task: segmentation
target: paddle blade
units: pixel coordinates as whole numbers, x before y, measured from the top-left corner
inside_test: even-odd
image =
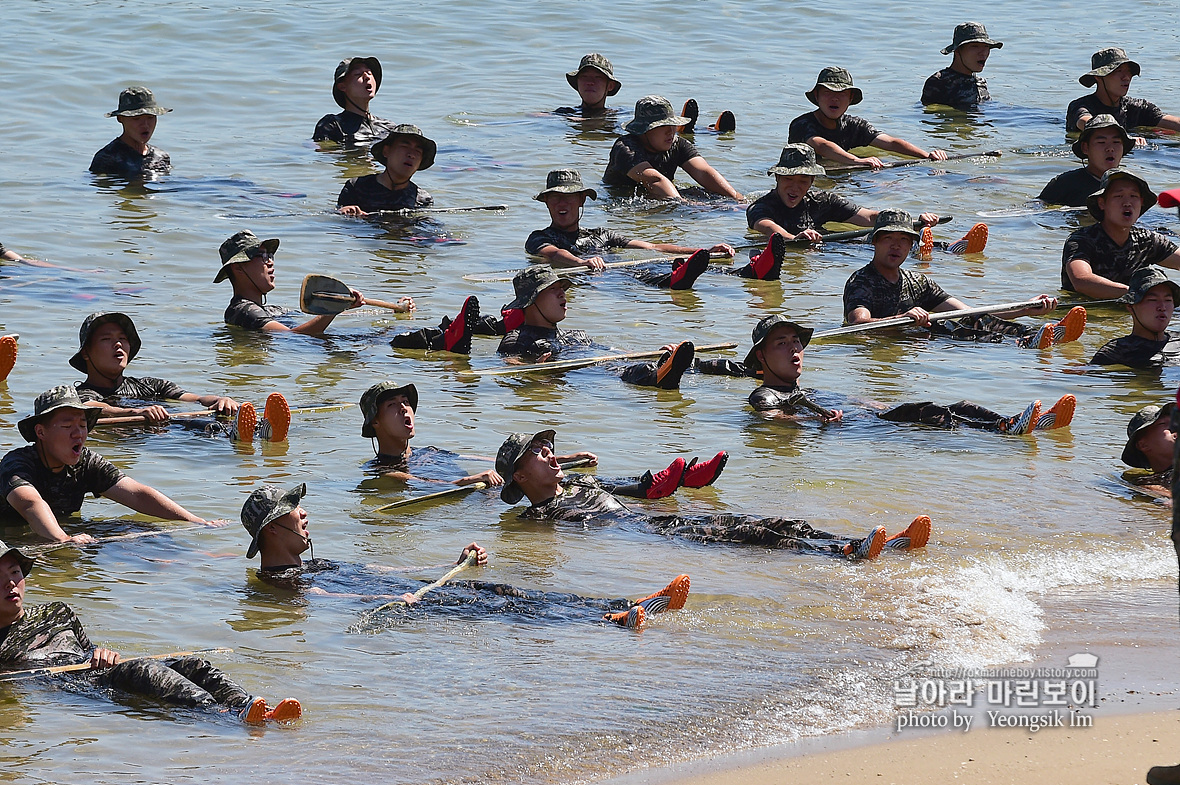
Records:
[[[349,287],[341,281],[328,276],[313,274],[308,274],[303,281],[300,296],[300,308],[303,312],[316,315],[339,314],[348,308],[354,300]]]

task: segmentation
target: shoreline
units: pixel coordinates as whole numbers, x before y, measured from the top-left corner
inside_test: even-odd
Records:
[[[1037,782],[1066,784],[1143,782],[1149,767],[1180,765],[1180,688],[1169,677],[1179,663],[1176,586],[1113,590],[1105,587],[1056,593],[1041,600],[1047,617],[1055,619],[1033,661],[995,667],[1060,669],[1074,653],[1087,652],[1099,656],[1097,706],[1077,713],[1091,715],[1093,727],[1070,727],[1069,710],[1059,712],[1063,726],[1031,731],[1023,727],[989,727],[983,702],[962,713],[974,717],[969,731],[939,728],[897,729],[894,724],[860,728],[833,735],[803,737],[791,743],[738,750],[602,778],[598,785],[770,785],[788,781],[811,782],[834,780],[849,784],[903,782],[909,785],[939,785],[961,777],[975,783]],[[1024,713],[1046,715],[1048,708],[1033,709]],[[924,713],[947,714],[950,708]],[[1139,605],[1128,605],[1133,596]]]

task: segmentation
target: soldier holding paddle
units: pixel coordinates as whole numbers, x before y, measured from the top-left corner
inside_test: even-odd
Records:
[[[846,283],[844,291],[845,321],[849,324],[861,324],[904,316],[919,326],[926,327],[953,338],[982,341],[999,341],[1005,336],[1017,337],[1018,345],[1043,349],[1061,343],[1076,340],[1084,331],[1086,316],[1085,308],[1076,305],[1059,323],[1047,323],[1035,330],[1029,326],[997,318],[1002,315],[1010,318],[1047,314],[1056,309],[1058,299],[1046,294],[1040,295],[1036,305],[963,319],[949,328],[930,319],[930,313],[963,310],[968,307],[925,276],[901,268],[919,236],[908,213],[895,210],[881,210],[877,217],[870,238],[874,248],[874,256],[868,265],[853,273]]]
[[[318,336],[322,334],[341,310],[365,306],[365,299],[359,291],[350,288],[352,301],[339,310],[317,315],[301,324],[290,326],[279,319],[287,319],[287,311],[283,307],[265,304],[266,295],[275,288],[274,256],[280,241],[276,239],[261,240],[249,230],[242,230],[228,238],[219,248],[221,266],[213,283],[229,279],[233,288],[233,296],[224,314],[225,323],[247,329],[277,332],[292,332]]]
[[[385,165],[384,172],[349,179],[339,194],[337,208],[341,214],[362,218],[374,212],[408,210],[432,206],[434,200],[429,193],[412,182],[412,177],[419,171],[428,169],[434,164],[438,145],[425,136],[417,126],[402,123],[394,127],[386,137],[372,146],[373,159]]]

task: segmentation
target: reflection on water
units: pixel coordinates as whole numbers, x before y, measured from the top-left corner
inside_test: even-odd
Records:
[[[296,416],[287,443],[236,444],[177,426],[97,432],[94,449],[205,517],[234,520],[230,527],[170,533],[45,554],[30,580],[29,601],[69,600],[97,642],[136,654],[230,645],[219,664],[269,698],[300,697],[306,718],[296,729],[252,729],[138,703],[119,705],[35,683],[0,689],[0,725],[9,780],[75,782],[82,755],[91,782],[246,780],[264,760],[271,776],[392,781],[562,782],[618,771],[638,748],[643,764],[888,720],[891,677],[917,658],[967,666],[1028,660],[1058,617],[1045,607],[1091,607],[1081,587],[1163,597],[1173,576],[1165,510],[1114,480],[1129,416],[1174,392],[1180,371],[1073,373],[1101,344],[1129,329],[1123,310],[1094,307],[1081,342],[1041,352],[887,332],[814,341],[802,380],[823,405],[846,410],[841,426],[758,417],[745,404],[753,381],[688,374],[679,393],[626,386],[614,366],[473,380],[458,373],[502,366],[493,338],[476,338],[471,357],[390,349],[392,333],[438,324],[474,293],[488,314],[512,299],[511,283],[464,282],[462,275],[522,268],[524,239],[549,219],[534,197],[550,169],[573,167],[596,189],[614,137],[595,123],[542,114],[573,99],[563,75],[572,56],[599,50],[612,59],[625,90],[612,101],[622,124],[638,96],[659,92],[737,114],[734,135],[696,134],[700,152],[744,194],[765,194],[791,118],[810,108],[802,94],[819,65],[843,63],[866,89],[862,115],[890,133],[955,152],[1002,149],[1003,157],[834,175],[816,183],[864,206],[955,215],[935,238],[954,241],[979,219],[992,227],[985,255],[939,255],[919,269],[971,304],[1017,301],[1058,286],[1062,240],[1089,217],[1027,204],[1051,177],[1078,164],[1063,141],[1063,113],[1085,60],[1074,38],[1049,34],[1064,7],[995,6],[1011,42],[986,68],[994,103],[978,114],[924,111],[917,103],[922,81],[946,60],[913,41],[943,41],[954,21],[928,2],[910,10],[917,22],[898,27],[891,8],[855,8],[864,28],[844,26],[849,7],[804,7],[792,17],[797,69],[769,68],[761,42],[782,8],[765,0],[694,7],[661,0],[616,9],[628,25],[602,25],[600,9],[560,0],[530,10],[441,0],[417,15],[364,0],[328,9],[293,0],[245,10],[224,4],[88,5],[64,13],[18,0],[0,11],[16,47],[0,80],[13,106],[0,173],[5,246],[71,269],[3,265],[4,330],[22,334],[17,368],[0,389],[1,448],[21,445],[14,426],[41,390],[78,376],[67,364],[87,312],[119,308],[133,315],[145,344],[129,371],[260,404],[277,389],[296,407],[347,402],[348,408]],[[507,432],[553,426],[560,450],[596,451],[603,476],[637,475],[680,457],[732,454],[718,484],[638,507],[660,512],[731,511],[804,518],[831,532],[895,531],[923,512],[935,520],[932,544],[919,554],[889,554],[870,564],[671,540],[628,525],[559,526],[522,521],[491,491],[376,513],[387,502],[449,486],[363,476],[372,448],[360,435],[359,395],[381,379],[415,382],[422,400],[414,443],[457,451],[464,472],[485,470]],[[660,615],[645,632],[513,616],[414,613],[381,630],[347,631],[376,602],[281,593],[256,579],[237,514],[252,487],[306,481],[318,557],[402,569],[405,580],[435,579],[472,539],[491,550],[493,563],[472,578],[594,597],[641,597],[687,571],[694,585],[685,611]],[[781,282],[741,280],[716,268],[691,292],[659,291],[620,271],[598,275],[572,292],[569,325],[620,351],[649,350],[673,341],[736,342],[742,358],[757,317],[779,311],[821,328],[840,324],[843,283],[872,253],[864,243],[788,252]],[[509,211],[437,214],[396,221],[351,220],[333,212],[344,180],[376,171],[366,152],[322,152],[306,137],[331,100],[324,75],[347,54],[376,54],[387,67],[376,113],[420,126],[439,143],[438,165],[415,178],[443,208],[506,204]],[[241,333],[220,323],[230,288],[213,284],[220,242],[242,228],[282,240],[274,302],[294,307],[304,274],[330,274],[379,299],[416,298],[417,313],[340,315],[326,339]],[[92,178],[84,165],[110,137],[109,97],[135,83],[148,83],[176,109],[160,132],[176,173],[139,186]],[[602,188],[581,221],[656,242],[756,244],[740,208],[719,199],[670,206],[631,196],[610,200]],[[1072,428],[1027,439],[882,422],[863,404],[970,400],[1005,414],[1071,392],[1079,398]],[[1148,3],[1107,19],[1094,9],[1067,9],[1077,23],[1141,52],[1177,51],[1177,35]],[[111,502],[91,499],[68,529],[121,534],[149,525]],[[1161,188],[1180,181],[1174,146],[1161,137],[1128,160]],[[1132,88],[1165,107],[1180,107],[1180,96],[1158,57]],[[1175,214],[1155,209],[1143,225],[1174,229]],[[0,538],[28,544],[27,531],[9,527]],[[682,56],[725,47],[723,59]]]

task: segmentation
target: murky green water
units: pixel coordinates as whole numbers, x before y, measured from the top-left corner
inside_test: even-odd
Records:
[[[297,417],[287,444],[243,448],[176,429],[98,436],[95,449],[204,516],[233,518],[257,483],[307,481],[317,556],[401,567],[442,565],[474,538],[494,553],[484,577],[527,587],[599,596],[644,595],[681,571],[694,577],[689,606],[638,635],[588,624],[425,616],[377,633],[346,633],[368,602],[274,595],[253,578],[241,527],[152,538],[47,556],[30,583],[29,600],[68,599],[97,641],[132,654],[231,645],[224,667],[263,695],[300,697],[307,715],[295,730],[254,730],[135,703],[116,706],[38,684],[0,691],[4,779],[25,782],[240,781],[249,778],[558,782],[706,751],[829,731],[890,716],[886,676],[915,657],[971,666],[1030,658],[1047,632],[1043,599],[1064,586],[1156,587],[1174,579],[1163,511],[1125,493],[1113,481],[1129,415],[1173,392],[1180,376],[1067,373],[1128,325],[1118,311],[1094,311],[1082,342],[1045,353],[888,336],[818,343],[807,353],[807,387],[886,402],[969,399],[1007,413],[1072,391],[1080,412],[1072,429],[1025,439],[892,426],[853,412],[835,429],[760,420],[747,409],[748,381],[690,377],[678,394],[626,387],[606,368],[536,378],[462,381],[456,371],[498,364],[487,338],[467,360],[390,354],[390,332],[435,323],[475,292],[488,312],[510,299],[510,285],[462,282],[462,274],[520,267],[525,236],[548,218],[532,199],[550,168],[574,166],[597,182],[612,139],[536,114],[574,99],[562,76],[587,50],[607,53],[625,87],[613,103],[626,109],[650,91],[738,115],[733,137],[697,136],[700,151],[743,192],[759,193],[816,72],[830,62],[848,66],[867,95],[860,113],[886,132],[955,151],[1005,149],[1002,159],[847,176],[836,187],[860,203],[955,214],[939,238],[956,239],[982,212],[1021,204],[1073,161],[1061,141],[1064,110],[1093,49],[1124,44],[1145,66],[1132,91],[1178,112],[1175,5],[1144,1],[1103,16],[1063,3],[990,5],[989,32],[1005,42],[985,71],[996,104],[972,124],[922,112],[915,99],[956,22],[979,14],[980,6],[919,2],[903,11],[825,3],[371,3],[50,4],[15,1],[0,8],[8,45],[0,86],[9,107],[0,177],[4,244],[89,274],[4,266],[2,330],[22,334],[19,365],[0,392],[1,447],[19,446],[14,423],[44,388],[79,377],[66,363],[85,313],[120,308],[135,317],[145,344],[131,370],[257,402],[279,389],[297,406],[352,400],[381,378],[416,382],[421,393],[416,443],[490,456],[506,433],[544,423],[558,430],[559,448],[596,450],[610,476],[663,467],[674,455],[732,454],[719,485],[650,506],[660,510],[735,510],[806,517],[824,529],[851,533],[931,514],[936,535],[926,552],[858,565],[748,549],[695,546],[624,528],[579,530],[520,523],[492,496],[388,515],[370,511],[404,492],[396,483],[361,485],[360,465],[371,455],[355,409]],[[779,311],[824,327],[838,324],[843,281],[869,258],[864,246],[792,255],[778,284],[707,275],[693,292],[656,291],[617,273],[574,291],[568,324],[627,351],[681,339],[746,342],[758,316]],[[318,152],[308,140],[316,119],[331,110],[330,73],[344,55],[380,56],[386,80],[372,108],[383,117],[417,124],[439,142],[438,165],[415,179],[444,207],[508,203],[510,212],[448,215],[415,232],[390,232],[328,213],[345,178],[367,172],[365,161]],[[219,242],[240,228],[282,238],[274,302],[294,304],[304,273],[332,273],[375,297],[415,296],[417,318],[340,317],[327,340],[240,335],[220,323],[229,290],[211,285]],[[1014,301],[1057,287],[1061,245],[1076,218],[1054,213],[994,219],[986,257],[937,256],[925,269],[953,294],[974,303]],[[175,112],[161,119],[154,142],[171,153],[176,172],[145,190],[97,186],[85,171],[92,153],[117,134],[109,112],[121,87],[144,82]],[[690,244],[743,240],[744,215],[724,209],[604,206],[588,208],[585,223]],[[1159,187],[1180,181],[1174,146],[1137,151],[1131,163]],[[88,501],[89,519],[118,518],[117,505]],[[1175,216],[1153,209],[1145,224],[1175,227]],[[465,241],[442,245],[408,239],[429,232]]]

